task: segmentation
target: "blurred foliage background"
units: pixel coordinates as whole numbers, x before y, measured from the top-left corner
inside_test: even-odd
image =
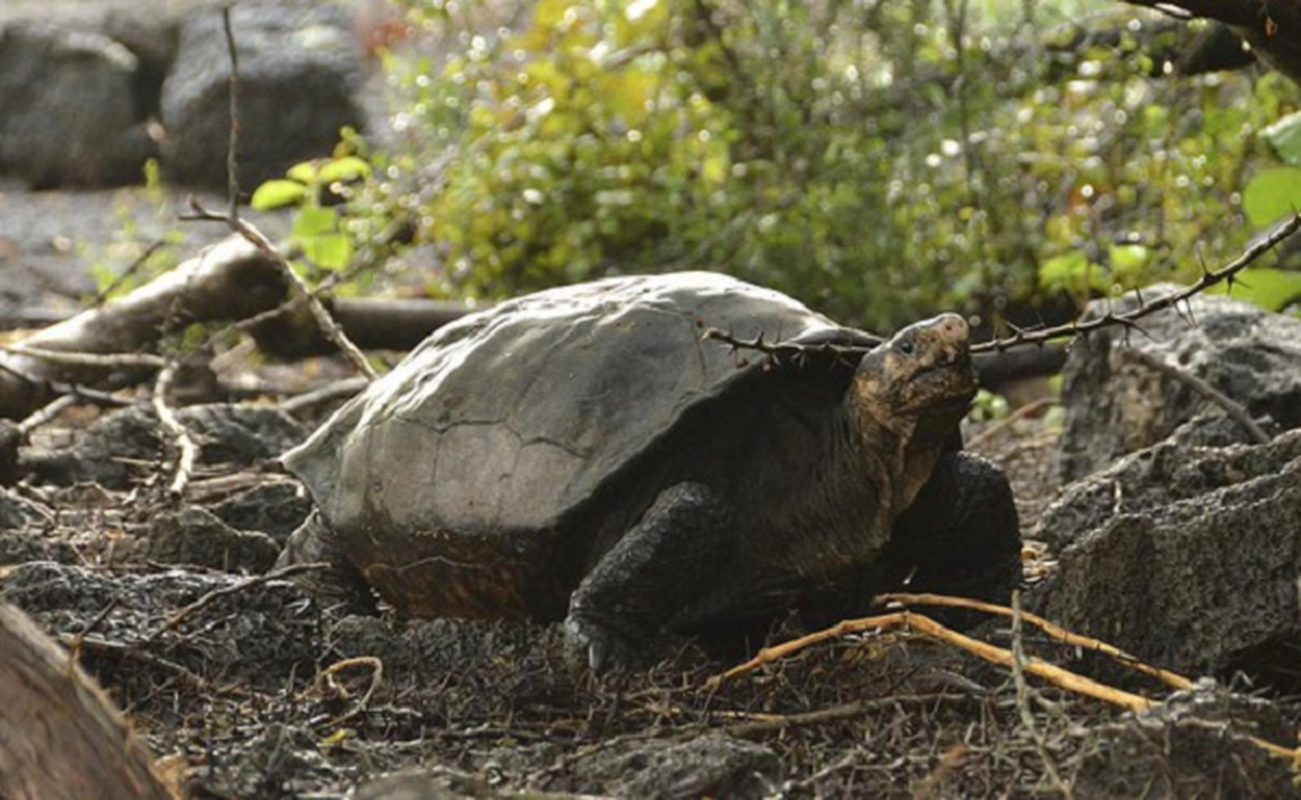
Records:
[[[540,0],[523,10],[484,1],[406,0],[399,4],[399,35],[382,55],[396,109],[393,139],[367,156],[375,168],[351,190],[338,227],[355,243],[347,255],[372,267],[421,263],[426,290],[438,296],[493,298],[611,274],[693,268],[717,269],[786,291],[842,322],[884,332],[941,309],[957,309],[991,323],[1067,314],[1089,298],[1161,280],[1185,280],[1236,255],[1251,237],[1301,203],[1301,89],[1284,77],[1257,69],[1174,76],[1174,58],[1198,45],[1208,31],[1118,4],[995,0]],[[1246,283],[1268,287],[1264,301],[1279,306],[1301,293],[1301,273],[1267,269]]]

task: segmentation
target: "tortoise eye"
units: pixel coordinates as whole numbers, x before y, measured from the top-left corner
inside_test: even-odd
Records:
[[[897,351],[904,355],[912,355],[916,349],[914,342],[910,339],[903,339],[896,343],[895,348]]]

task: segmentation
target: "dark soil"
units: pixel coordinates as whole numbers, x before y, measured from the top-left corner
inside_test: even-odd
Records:
[[[1252,702],[1209,688],[1138,717],[1033,680],[1019,693],[1012,674],[953,648],[899,632],[872,633],[821,644],[722,683],[710,680],[735,662],[710,658],[685,641],[665,648],[639,669],[598,679],[570,658],[558,627],[348,616],[319,602],[270,569],[279,545],[309,508],[271,458],[310,428],[265,403],[187,408],[181,419],[204,440],[204,455],[182,503],[166,495],[175,453],[145,405],[101,417],[92,409],[75,407],[36,431],[18,466],[25,480],[0,492],[0,565],[0,593],[75,652],[146,736],[162,773],[190,797],[336,797],[361,784],[355,797],[492,796],[523,791],[649,797],[746,796],[926,796],[1058,793],[1068,786],[1082,796],[1152,794],[1275,796],[1293,791],[1287,766],[1246,739],[1249,734],[1284,743],[1299,716],[1287,704]],[[1054,488],[1056,439],[1038,418],[1004,424],[979,439],[979,448],[1009,466],[1028,527]],[[1074,654],[1027,635],[1025,644],[1051,660],[1069,663]],[[1011,637],[1005,623],[992,620],[975,635],[1005,646]],[[1131,687],[1161,698],[1170,692],[1137,680]],[[1031,582],[1052,563],[1037,557],[1027,573]]]

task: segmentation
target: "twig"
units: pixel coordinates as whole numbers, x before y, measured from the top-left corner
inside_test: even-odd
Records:
[[[383,663],[379,658],[372,656],[362,656],[344,659],[333,664],[318,674],[310,691],[321,691],[327,683],[333,687],[332,677],[343,670],[358,667],[369,667],[372,671],[370,684],[364,694],[353,707],[343,714],[328,721],[326,725],[332,727],[340,725],[358,716],[367,708],[372,697],[382,681],[383,673]],[[347,693],[341,689],[336,689],[341,696],[347,699]]]
[[[1195,688],[1194,681],[1176,673],[1146,664],[1133,655],[1103,641],[1071,632],[1033,613],[1020,611],[1020,619],[1035,626],[1051,638],[1070,646],[1102,653],[1135,670],[1160,680],[1175,689],[1188,690]],[[926,605],[965,608],[1012,618],[1018,613],[1009,607],[963,598],[934,594],[921,593],[915,594],[893,593],[879,596],[875,600],[885,603],[897,603],[905,605]]]
[[[952,630],[926,616],[907,611],[901,611],[878,616],[843,621],[832,627],[760,651],[754,658],[715,677],[711,681],[726,680],[782,658],[816,643],[854,633],[860,633],[877,629],[905,628],[942,642],[950,644],[987,661],[1003,666],[1010,666],[1014,655],[1007,649],[978,640]],[[1154,705],[1153,701],[1145,697],[1111,687],[1031,656],[1025,663],[1026,671],[1064,689],[1120,706],[1132,711],[1147,711]]]
[[[223,6],[223,22],[231,67],[230,82],[230,118],[227,163],[229,195],[229,211],[223,215],[208,210],[194,197],[188,198],[192,213],[179,216],[183,220],[199,220],[222,221],[271,259],[287,282],[306,300],[310,312],[322,331],[369,380],[378,376],[359,348],[350,340],[320,301],[296,272],[281,251],[255,226],[238,215],[238,141],[240,125],[237,101],[237,89],[240,80],[238,54],[230,19],[230,6]]]
[[[358,393],[367,386],[367,380],[354,378],[336,381],[318,389],[290,397],[277,404],[277,408],[286,413],[293,415],[305,409],[309,409],[339,399],[346,399]]]
[[[156,369],[164,367],[169,363],[167,359],[152,354],[126,353],[99,354],[95,353],[55,350],[19,344],[11,346],[0,345],[0,351],[29,357],[60,365],[112,368],[147,367]]]
[[[175,499],[180,498],[184,493],[199,453],[199,448],[189,431],[179,420],[167,402],[167,394],[175,377],[177,365],[171,362],[160,371],[155,382],[152,398],[152,405],[161,425],[176,443],[179,453],[175,474],[168,488],[169,495]]]
[[[1291,218],[1277,226],[1270,234],[1252,244],[1238,257],[1218,270],[1203,270],[1201,277],[1195,283],[1176,292],[1142,303],[1130,313],[1118,314],[1110,311],[1102,316],[1081,322],[1077,321],[1031,332],[1019,330],[1010,337],[980,343],[972,346],[971,353],[993,350],[1002,350],[1015,346],[1044,343],[1059,336],[1080,337],[1092,331],[1113,325],[1135,327],[1138,320],[1158,311],[1175,306],[1213,286],[1226,282],[1231,286],[1236,275],[1301,229],[1301,214],[1294,214]]]
[[[80,631],[72,635],[71,643],[67,645],[70,656],[70,664],[79,662],[82,642],[104,622],[108,616],[118,605],[118,597],[113,597],[107,605],[91,620],[83,626]]]
[[[1017,409],[1006,417],[991,425],[965,444],[965,449],[972,450],[978,450],[980,446],[1011,426],[1020,420],[1030,416],[1049,406],[1060,403],[1060,397],[1044,397],[1024,405]]]
[[[16,431],[24,441],[38,428],[52,420],[65,410],[77,403],[79,399],[76,394],[63,394],[25,418],[17,424]]]
[[[128,279],[141,269],[147,262],[149,258],[163,246],[164,242],[160,240],[154,240],[120,273],[114,277],[108,285],[104,287],[87,306],[91,308],[97,308],[105,303],[109,297]]]
[[[1016,705],[1023,726],[1033,741],[1038,752],[1045,771],[1054,786],[1066,798],[1073,796],[1071,790],[1062,780],[1043,735],[1038,729],[1030,703],[1032,690],[1025,678],[1025,665],[1026,657],[1023,646],[1022,627],[1021,594],[1019,590],[1014,590],[1012,598],[1011,648],[1013,657],[1011,667],[1016,695]]]
[[[969,694],[937,693],[935,694],[887,696],[860,700],[810,712],[786,715],[776,715],[771,718],[744,722],[722,728],[723,735],[736,738],[750,739],[795,728],[837,722],[855,718],[894,704],[950,702],[968,702],[978,699]]]
[[[162,668],[172,673],[199,691],[222,696],[247,696],[253,693],[245,687],[238,684],[223,687],[214,685],[198,674],[180,664],[145,651],[134,645],[95,637],[69,634],[61,634],[57,637],[62,644],[70,649],[75,646],[81,650],[138,661],[148,665]]]
[[[229,127],[227,157],[228,199],[228,216],[233,221],[239,221],[239,199],[240,193],[238,161],[240,126],[239,107],[239,82],[240,70],[237,44],[233,33],[231,4],[227,2],[222,8],[223,28],[231,69],[228,79],[228,113]]]
[[[330,567],[329,563],[313,562],[285,566],[260,575],[247,578],[231,585],[208,592],[197,600],[173,613],[166,621],[144,638],[146,642],[155,640],[162,634],[175,628],[190,615],[212,604],[220,598],[240,592],[250,588],[294,575],[303,572],[326,569]]]
[[[1202,378],[1180,369],[1147,352],[1126,347],[1120,351],[1123,355],[1189,387],[1199,394],[1218,405],[1233,419],[1245,428],[1257,443],[1268,444],[1272,439],[1254,420],[1246,408],[1218,390]]]

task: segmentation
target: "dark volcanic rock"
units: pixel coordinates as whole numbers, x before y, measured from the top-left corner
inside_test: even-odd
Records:
[[[152,520],[148,535],[147,555],[152,560],[168,564],[197,565],[229,572],[263,573],[273,566],[281,548],[275,540],[263,533],[236,530],[208,511],[195,507],[187,507],[175,512],[166,512]]]
[[[1093,333],[1073,347],[1064,370],[1063,399],[1067,410],[1062,442],[1062,469],[1064,481],[1072,481],[1110,464],[1118,457],[1155,444],[1196,415],[1208,412],[1223,418],[1224,412],[1184,382],[1167,376],[1127,355],[1127,351],[1140,351],[1202,379],[1248,409],[1257,420],[1267,417],[1284,429],[1301,426],[1301,320],[1264,311],[1256,306],[1222,297],[1200,295],[1180,305],[1180,313],[1169,310],[1144,318],[1138,331],[1115,327]],[[1089,313],[1124,312],[1138,305],[1138,298],[1133,293],[1115,301],[1095,301]],[[1219,431],[1219,444],[1236,435],[1238,441],[1248,441],[1236,423],[1225,422]],[[1157,286],[1143,291],[1144,300],[1172,291],[1177,287]]]
[[[263,483],[226,499],[209,509],[217,517],[231,527],[244,531],[256,531],[268,535],[282,546],[294,530],[304,521],[311,509],[311,503],[295,482],[284,481]]]
[[[1296,648],[1301,648],[1301,617],[1297,581],[1301,568],[1301,431],[1291,431],[1268,445],[1198,448],[1173,441],[1139,452],[1071,487],[1045,515],[1041,536],[1063,545],[1058,569],[1037,600],[1040,611],[1068,628],[1106,640],[1160,665],[1187,672],[1236,668],[1270,681],[1295,681]]]
[[[287,581],[270,581],[232,592],[239,580],[229,575],[189,573],[178,569],[156,574],[124,574],[48,562],[31,562],[0,573],[0,597],[22,609],[45,630],[57,634],[80,634],[93,630],[93,640],[128,643],[192,670],[211,670],[223,680],[281,691],[290,675],[311,673],[311,663],[318,659],[321,621],[318,606]],[[82,649],[83,663],[115,685],[128,685],[148,696],[161,681],[141,666],[150,662],[116,658],[117,650],[97,648],[92,642]],[[216,590],[228,590],[205,607],[189,612],[182,621],[164,631],[163,627],[175,613]]]
[[[1276,707],[1266,701],[1200,688],[1194,691],[1178,693],[1149,712],[1098,729],[1099,738],[1095,749],[1084,761],[1072,788],[1081,797],[1190,797],[1277,798],[1299,796],[1288,761],[1267,753],[1251,736],[1290,748],[1295,735]]]
[[[72,447],[52,452],[29,450],[22,455],[21,468],[33,476],[36,481],[64,485],[93,480],[110,489],[128,488],[136,476],[150,474],[156,463],[169,454],[171,443],[163,433],[151,407],[135,406],[105,416],[83,432]],[[245,467],[275,458],[305,436],[302,426],[286,414],[271,408],[242,405],[211,404],[186,407],[177,411],[177,418],[201,445],[201,463]]]
[[[38,22],[19,22],[0,30],[0,140],[0,170],[20,175],[37,189],[65,185],[114,185],[139,180],[144,162],[157,150],[142,123],[137,100],[138,58],[122,45],[100,33],[65,29]]]
[[[239,108],[241,137],[240,166],[242,183],[249,187],[282,174],[288,166],[331,153],[342,126],[363,127],[364,113],[357,98],[364,78],[361,56],[347,12],[335,4],[264,2],[242,2],[232,9],[232,25],[240,60]],[[221,16],[214,10],[194,15],[182,24],[176,61],[162,88],[162,119],[167,132],[164,148],[165,163],[179,181],[224,188],[229,130],[228,77],[230,68]]]
[[[653,741],[599,755],[579,764],[580,779],[594,783],[613,796],[666,799],[704,797],[761,797],[775,795],[781,771],[780,762],[775,752],[758,744],[730,739],[720,736],[705,736],[680,743]]]

